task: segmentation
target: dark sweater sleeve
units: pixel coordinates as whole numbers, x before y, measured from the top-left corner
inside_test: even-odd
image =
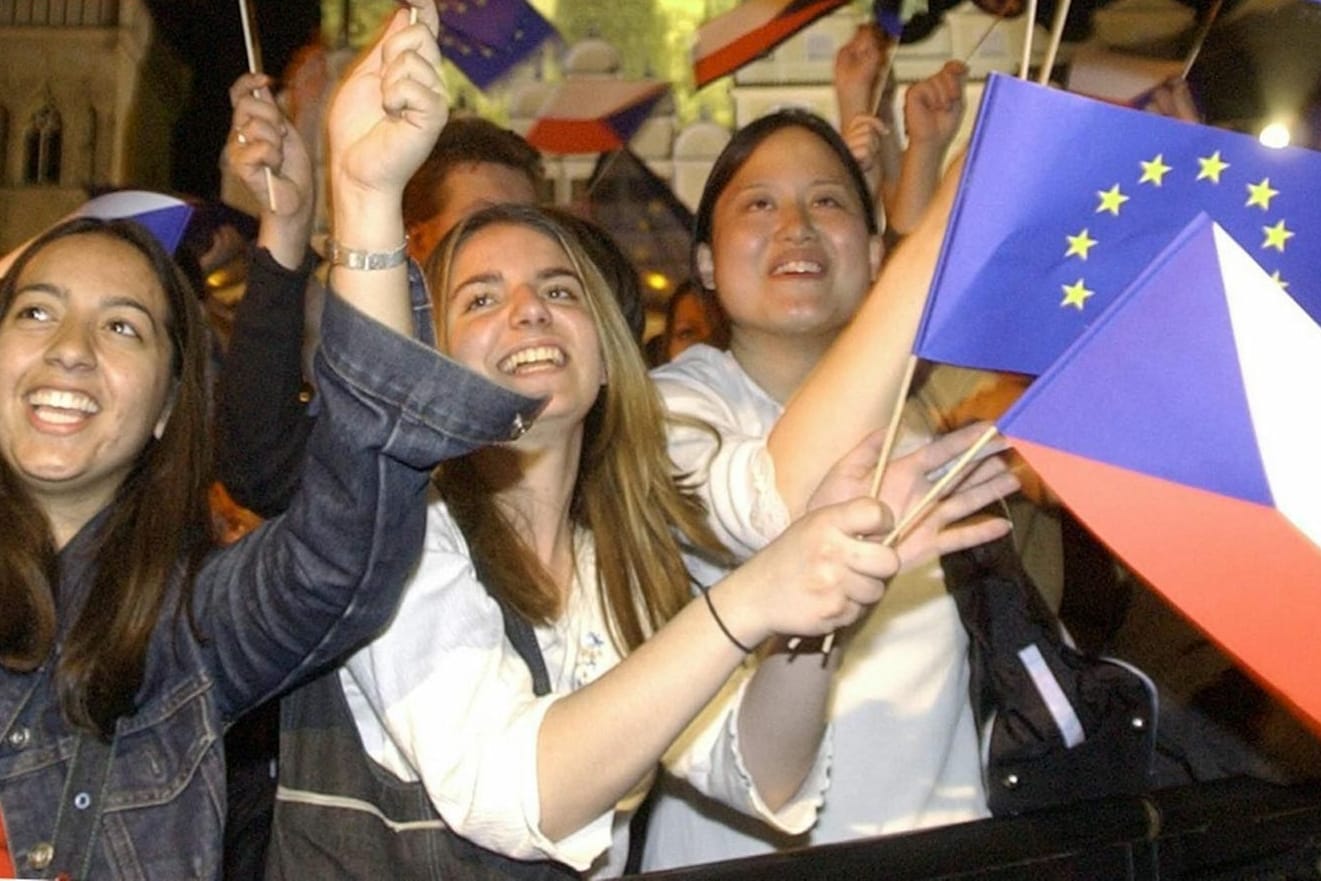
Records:
[[[306,446],[314,418],[309,412],[301,359],[307,286],[317,258],[310,251],[299,268],[290,270],[278,264],[266,249],[257,249],[250,264],[246,291],[237,308],[230,346],[219,375],[216,389],[217,475],[236,502],[269,519],[285,510],[300,481]]]

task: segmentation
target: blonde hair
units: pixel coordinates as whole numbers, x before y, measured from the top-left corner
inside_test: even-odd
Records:
[[[497,225],[522,226],[547,236],[561,246],[583,283],[586,303],[597,330],[608,380],[584,421],[584,440],[569,511],[573,523],[593,535],[597,565],[597,591],[614,642],[621,652],[633,649],[680,610],[691,597],[688,573],[680,551],[688,550],[727,565],[730,556],[708,526],[701,500],[678,484],[667,450],[664,407],[646,371],[639,349],[611,291],[575,231],[575,223],[566,222],[557,210],[523,205],[500,205],[481,210],[458,224],[429,258],[425,272],[434,292],[437,336],[443,346],[448,328],[443,299],[452,282],[449,272],[459,248],[481,229]],[[533,623],[549,623],[560,611],[560,595],[545,567],[497,506],[473,461],[480,451],[438,468],[436,483],[469,542],[477,570],[488,590]]]

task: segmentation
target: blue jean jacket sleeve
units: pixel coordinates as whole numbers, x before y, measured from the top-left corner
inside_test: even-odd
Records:
[[[218,692],[218,709],[229,720],[268,696],[292,687],[370,637],[388,620],[421,547],[425,517],[425,491],[431,469],[439,462],[483,445],[516,437],[534,418],[542,403],[510,392],[465,369],[424,343],[404,338],[368,318],[332,294],[327,301],[316,368],[322,410],[311,433],[301,482],[287,512],[209,560],[195,585],[195,607]],[[419,319],[419,336],[429,339],[430,321]],[[415,277],[414,302],[420,301]]]

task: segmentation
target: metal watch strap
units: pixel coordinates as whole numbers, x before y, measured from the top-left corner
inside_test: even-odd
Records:
[[[340,265],[352,270],[381,270],[393,268],[401,265],[407,260],[407,240],[393,251],[383,252],[360,250],[346,247],[332,238],[328,244],[328,259],[331,265]]]

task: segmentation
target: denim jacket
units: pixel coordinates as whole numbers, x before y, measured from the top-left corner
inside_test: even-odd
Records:
[[[539,405],[470,373],[423,344],[402,338],[332,296],[327,303],[317,371],[322,411],[310,438],[301,486],[287,513],[231,547],[212,553],[191,588],[199,639],[183,616],[166,611],[151,639],[136,711],[118,722],[109,773],[103,792],[65,793],[65,782],[77,737],[60,712],[53,677],[54,657],[31,675],[0,671],[0,803],[16,868],[24,878],[70,871],[74,880],[179,881],[219,877],[225,797],[222,731],[246,709],[309,678],[382,627],[394,606],[423,539],[426,483],[432,465],[483,444],[513,437],[534,417]],[[86,597],[100,517],[87,525],[60,553],[59,606],[67,623]],[[96,840],[89,854],[54,854],[52,842],[60,811],[95,811]],[[420,337],[430,337],[430,325],[414,285]]]

